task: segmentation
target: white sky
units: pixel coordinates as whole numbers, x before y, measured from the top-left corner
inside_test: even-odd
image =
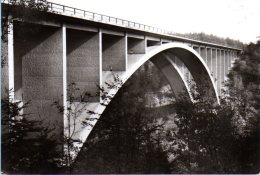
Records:
[[[212,34],[223,37],[229,37],[233,39],[239,39],[239,40],[247,43],[256,41],[258,36],[260,36],[260,0],[49,0],[49,1],[86,10],[132,21],[165,29],[180,33],[197,32],[203,32],[208,34]]]

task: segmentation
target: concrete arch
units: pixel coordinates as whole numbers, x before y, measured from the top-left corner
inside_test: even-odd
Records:
[[[147,48],[147,54],[137,54],[129,55],[128,59],[134,60],[125,72],[120,72],[119,76],[123,84],[146,62],[150,60],[162,71],[170,83],[176,96],[184,90],[185,94],[190,97],[189,91],[188,87],[183,78],[178,67],[174,64],[172,58],[171,60],[172,55],[176,55],[186,66],[189,70],[198,86],[208,85],[209,96],[210,95],[219,103],[218,93],[215,86],[213,79],[210,75],[210,72],[206,65],[206,64],[199,54],[189,46],[179,43],[170,43],[168,44],[164,44],[160,46],[155,46]],[[87,126],[81,130],[78,134],[77,138],[82,140],[84,144],[92,129],[92,126]],[[94,108],[92,108],[95,114],[92,118],[99,118],[105,109],[107,107],[98,103]],[[119,89],[113,89],[108,92],[109,95],[114,96]],[[92,120],[91,125],[93,126],[96,124],[97,120]],[[76,145],[80,147],[83,145]],[[108,80],[109,75],[107,75]],[[110,103],[108,101],[106,104]]]
[[[155,46],[151,47],[145,55],[139,56],[140,57],[134,60],[137,60],[134,65],[133,65],[121,76],[124,84],[130,76],[141,66],[147,61],[150,60],[163,71],[162,69],[168,66],[172,66],[171,71],[172,71],[169,75],[167,71],[164,74],[169,81],[172,86],[173,82],[170,81],[176,81],[170,75],[179,76],[175,78],[177,78],[177,82],[181,83],[183,88],[182,91],[188,89],[187,85],[181,76],[180,70],[174,64],[172,59],[171,59],[173,55],[177,56],[185,65],[189,70],[193,77],[197,85],[203,87],[203,86],[208,87],[209,95],[215,99],[218,104],[219,100],[217,89],[214,82],[213,78],[210,74],[210,72],[205,62],[201,56],[192,48],[184,44],[178,43],[170,43],[168,44],[164,44],[160,46]],[[172,88],[177,88],[173,90],[175,90],[175,95],[177,95],[179,91],[179,87],[173,85]]]

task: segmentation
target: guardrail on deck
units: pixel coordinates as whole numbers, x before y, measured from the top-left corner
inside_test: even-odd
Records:
[[[195,43],[207,44],[212,46],[221,47],[237,50],[243,50],[241,49],[232,47],[213,43],[206,42],[178,36],[174,35],[174,32],[167,30],[147,25],[134,22],[126,20],[119,18],[109,16],[84,10],[55,3],[46,1],[46,2],[48,6],[48,11],[52,13],[61,14],[61,15],[70,16],[82,19],[109,24],[139,30],[147,32],[151,32],[157,34],[165,35],[184,41],[189,41]],[[30,2],[32,0],[1,0],[2,4],[3,3],[11,4],[12,2],[16,2],[18,3],[22,1],[26,3],[26,2]],[[39,0],[34,0],[36,4]]]

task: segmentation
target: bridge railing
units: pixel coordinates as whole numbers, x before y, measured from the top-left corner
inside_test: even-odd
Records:
[[[51,2],[47,2],[49,8],[49,12],[75,17],[93,21],[100,22],[108,24],[116,25],[133,29],[135,29],[150,32],[161,34],[168,34],[173,33],[167,30],[138,23],[132,21],[126,20],[119,18],[114,17],[88,11],[72,7]],[[2,3],[5,3],[10,4],[14,2],[19,2],[19,0],[1,0]],[[38,0],[35,0],[36,4]],[[26,0],[23,1],[26,2]]]
[[[138,23],[131,21],[126,20],[119,18],[114,17],[88,11],[63,5],[51,2],[48,2],[49,7],[49,11],[53,13],[56,13],[69,16],[77,17],[81,18],[98,22],[107,23],[109,24],[121,26],[145,31],[150,32],[162,34],[168,34],[173,33],[167,30]]]

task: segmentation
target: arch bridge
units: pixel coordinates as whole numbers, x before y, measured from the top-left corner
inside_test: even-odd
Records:
[[[85,102],[80,98],[84,92],[96,95],[97,85],[104,88],[111,95],[115,95],[118,89],[107,89],[106,82],[113,82],[113,74],[117,74],[123,84],[142,65],[150,59],[163,73],[168,80],[177,99],[180,92],[184,92],[190,98],[188,82],[193,79],[197,86],[208,86],[209,96],[213,97],[219,104],[219,97],[224,80],[234,61],[241,50],[236,48],[175,36],[168,31],[121,19],[98,14],[49,2],[49,11],[45,13],[44,18],[37,21],[23,21],[18,19],[14,20],[7,35],[7,42],[2,42],[3,54],[8,59],[2,70],[2,97],[9,96],[14,100],[30,101],[31,105],[25,109],[23,113],[30,113],[33,118],[40,118],[55,126],[56,137],[61,140],[63,135],[70,136],[72,127],[77,127],[72,137],[83,141],[76,146],[81,147],[91,131],[97,120],[90,120],[91,125],[82,126],[82,120],[93,117],[86,113],[87,109],[95,112],[94,118],[99,118],[105,108],[100,97],[96,96],[91,97]],[[75,98],[72,103],[74,112],[72,118],[68,118],[66,109],[69,104],[68,87],[69,83],[75,83],[80,90],[75,93]],[[52,104],[58,100],[65,107],[65,111],[60,114]],[[29,34],[26,30],[20,30],[24,27],[35,30]],[[8,9],[8,3],[2,3],[3,11]],[[69,122],[77,123],[71,126]],[[9,92],[9,88],[14,90]]]

